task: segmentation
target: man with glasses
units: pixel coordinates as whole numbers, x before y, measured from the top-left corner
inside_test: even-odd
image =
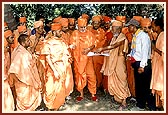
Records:
[[[77,90],[80,92],[80,97],[79,95],[76,99],[77,102],[80,102],[84,97],[84,91],[83,93],[84,88],[87,84],[88,82],[88,88],[92,96],[91,98],[93,101],[97,101],[97,97],[95,96],[96,92],[96,78],[93,66],[93,61],[92,57],[87,57],[88,52],[90,52],[95,46],[95,37],[93,34],[93,33],[86,29],[87,24],[87,20],[84,18],[78,18],[78,30],[75,30],[72,34],[70,39],[72,40],[71,43],[71,47],[73,50],[74,61],[75,75],[75,82]]]
[[[37,15],[36,16],[35,21],[42,21],[44,26],[45,22],[45,17],[43,15],[39,14]],[[36,32],[35,28],[33,28],[31,32],[31,35],[34,35]],[[46,32],[45,33],[46,35]]]
[[[151,44],[150,39],[148,33],[146,33],[141,29],[139,28],[140,24],[137,20],[133,19],[132,19],[125,25],[128,26],[130,32],[133,33],[133,37],[131,47],[131,51],[129,55],[128,53],[128,58],[131,62],[134,69],[135,85],[135,91],[137,104],[136,105],[139,109],[143,109],[143,111],[146,107],[146,103],[147,103],[147,107],[151,110],[155,110],[155,99],[153,95],[151,93],[150,86],[152,70],[151,69],[151,58],[150,60],[151,52]]]
[[[76,21],[75,23],[75,18],[68,18],[69,23],[68,27],[69,29],[68,33],[69,32],[71,36],[72,33],[75,29],[76,23],[75,25]]]
[[[120,21],[115,20],[112,24],[112,27],[113,37],[110,43],[111,44],[107,46],[102,48],[98,48],[96,52],[98,52],[109,51],[110,56],[105,57],[105,58],[102,69],[101,70],[103,74],[104,75],[108,76],[108,90],[110,94],[110,95],[114,96],[115,101],[116,101],[122,104],[121,105],[119,108],[119,110],[123,110],[127,105],[126,101],[127,97],[130,97],[130,92],[128,87],[127,78],[126,68],[125,61],[125,55],[127,52],[128,44],[128,40],[127,40],[125,35],[121,32],[122,30],[122,22]]]
[[[112,33],[110,28],[111,22],[112,19],[110,17],[106,16],[102,16],[103,20],[104,23],[103,28],[105,32],[105,37],[106,41],[104,45],[105,46],[111,45],[110,44],[110,43],[113,37],[113,33]],[[104,93],[107,94],[108,92],[108,76],[104,75],[103,74],[103,79],[102,84],[104,89]]]
[[[140,24],[141,24],[141,28],[144,32],[149,33],[147,32],[151,32],[151,19],[147,18],[142,18]]]
[[[91,30],[91,31],[96,37],[97,45],[98,46],[93,49],[96,50],[98,48],[103,47],[103,45],[104,45],[106,41],[105,36],[105,31],[100,27],[101,21],[101,17],[98,15],[94,16],[92,18],[92,26],[93,26]],[[104,56],[93,56],[93,60],[94,68],[96,76],[97,82],[97,88],[98,90],[102,89],[102,81],[103,77],[101,72],[100,71],[102,67],[104,59]]]

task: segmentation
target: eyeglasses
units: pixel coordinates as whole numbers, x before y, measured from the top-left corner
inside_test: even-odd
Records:
[[[26,24],[26,22],[20,22],[20,25],[22,25]]]
[[[149,26],[145,28],[151,29],[153,27]]]
[[[43,28],[45,27],[41,26],[36,29],[40,30],[45,29]]]
[[[151,29],[153,27],[149,26],[145,26],[147,27],[143,27],[141,28],[147,29]]]
[[[86,28],[86,26],[80,26],[80,28]]]

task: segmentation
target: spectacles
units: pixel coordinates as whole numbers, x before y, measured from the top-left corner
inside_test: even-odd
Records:
[[[43,27],[41,27],[41,26],[36,29],[40,30],[45,28]]]
[[[151,29],[151,26],[149,26],[145,28]]]
[[[86,28],[86,26],[80,26],[80,28]]]
[[[146,28],[151,29],[153,27],[149,26],[145,26],[147,27],[143,27]]]
[[[20,26],[21,25],[27,24],[24,22],[20,22]]]

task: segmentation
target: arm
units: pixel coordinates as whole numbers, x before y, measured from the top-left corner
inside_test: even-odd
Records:
[[[41,37],[37,35],[35,41],[35,42],[32,48],[31,49],[32,54],[33,54],[38,43],[40,38]]]
[[[118,47],[124,43],[124,40],[121,41],[114,44],[103,48],[103,51],[108,50],[110,50]]]
[[[144,71],[144,69],[147,64],[148,59],[148,55],[150,47],[151,41],[150,43],[150,38],[149,38],[145,36],[143,36],[141,41],[142,49],[141,47],[142,54],[142,58],[140,63],[140,67],[138,68],[138,72],[141,73],[145,72]]]
[[[15,108],[16,111],[16,106],[17,102],[16,99],[17,95],[16,94],[16,90],[14,84],[15,80],[17,79],[15,74],[14,73],[10,73],[9,75],[8,82],[10,86],[14,100],[14,104]]]
[[[8,78],[8,82],[11,88],[12,87],[14,86],[14,78],[16,77],[14,73],[10,73]]]
[[[116,48],[124,43],[124,40],[121,41],[109,46],[101,48],[99,48],[94,52],[98,53],[101,53],[103,51],[110,50]]]
[[[90,46],[89,48],[85,48],[82,52],[83,55],[87,55],[89,52],[95,48],[95,45]]]
[[[162,51],[161,51],[157,48],[156,47],[152,42],[152,49],[156,52],[161,56],[162,56]]]
[[[140,67],[144,68],[147,64],[149,51],[151,42],[150,43],[150,38],[149,38],[146,36],[142,36],[141,45],[143,46],[141,47],[142,55],[141,53],[142,57],[140,64]]]

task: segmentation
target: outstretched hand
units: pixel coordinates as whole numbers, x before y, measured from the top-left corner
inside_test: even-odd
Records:
[[[84,48],[82,52],[83,55],[87,55],[89,53],[90,49],[91,48]]]
[[[143,73],[144,72],[144,68],[140,67],[138,69],[138,73]]]
[[[103,48],[99,48],[95,50],[94,53],[101,53],[103,50]]]

